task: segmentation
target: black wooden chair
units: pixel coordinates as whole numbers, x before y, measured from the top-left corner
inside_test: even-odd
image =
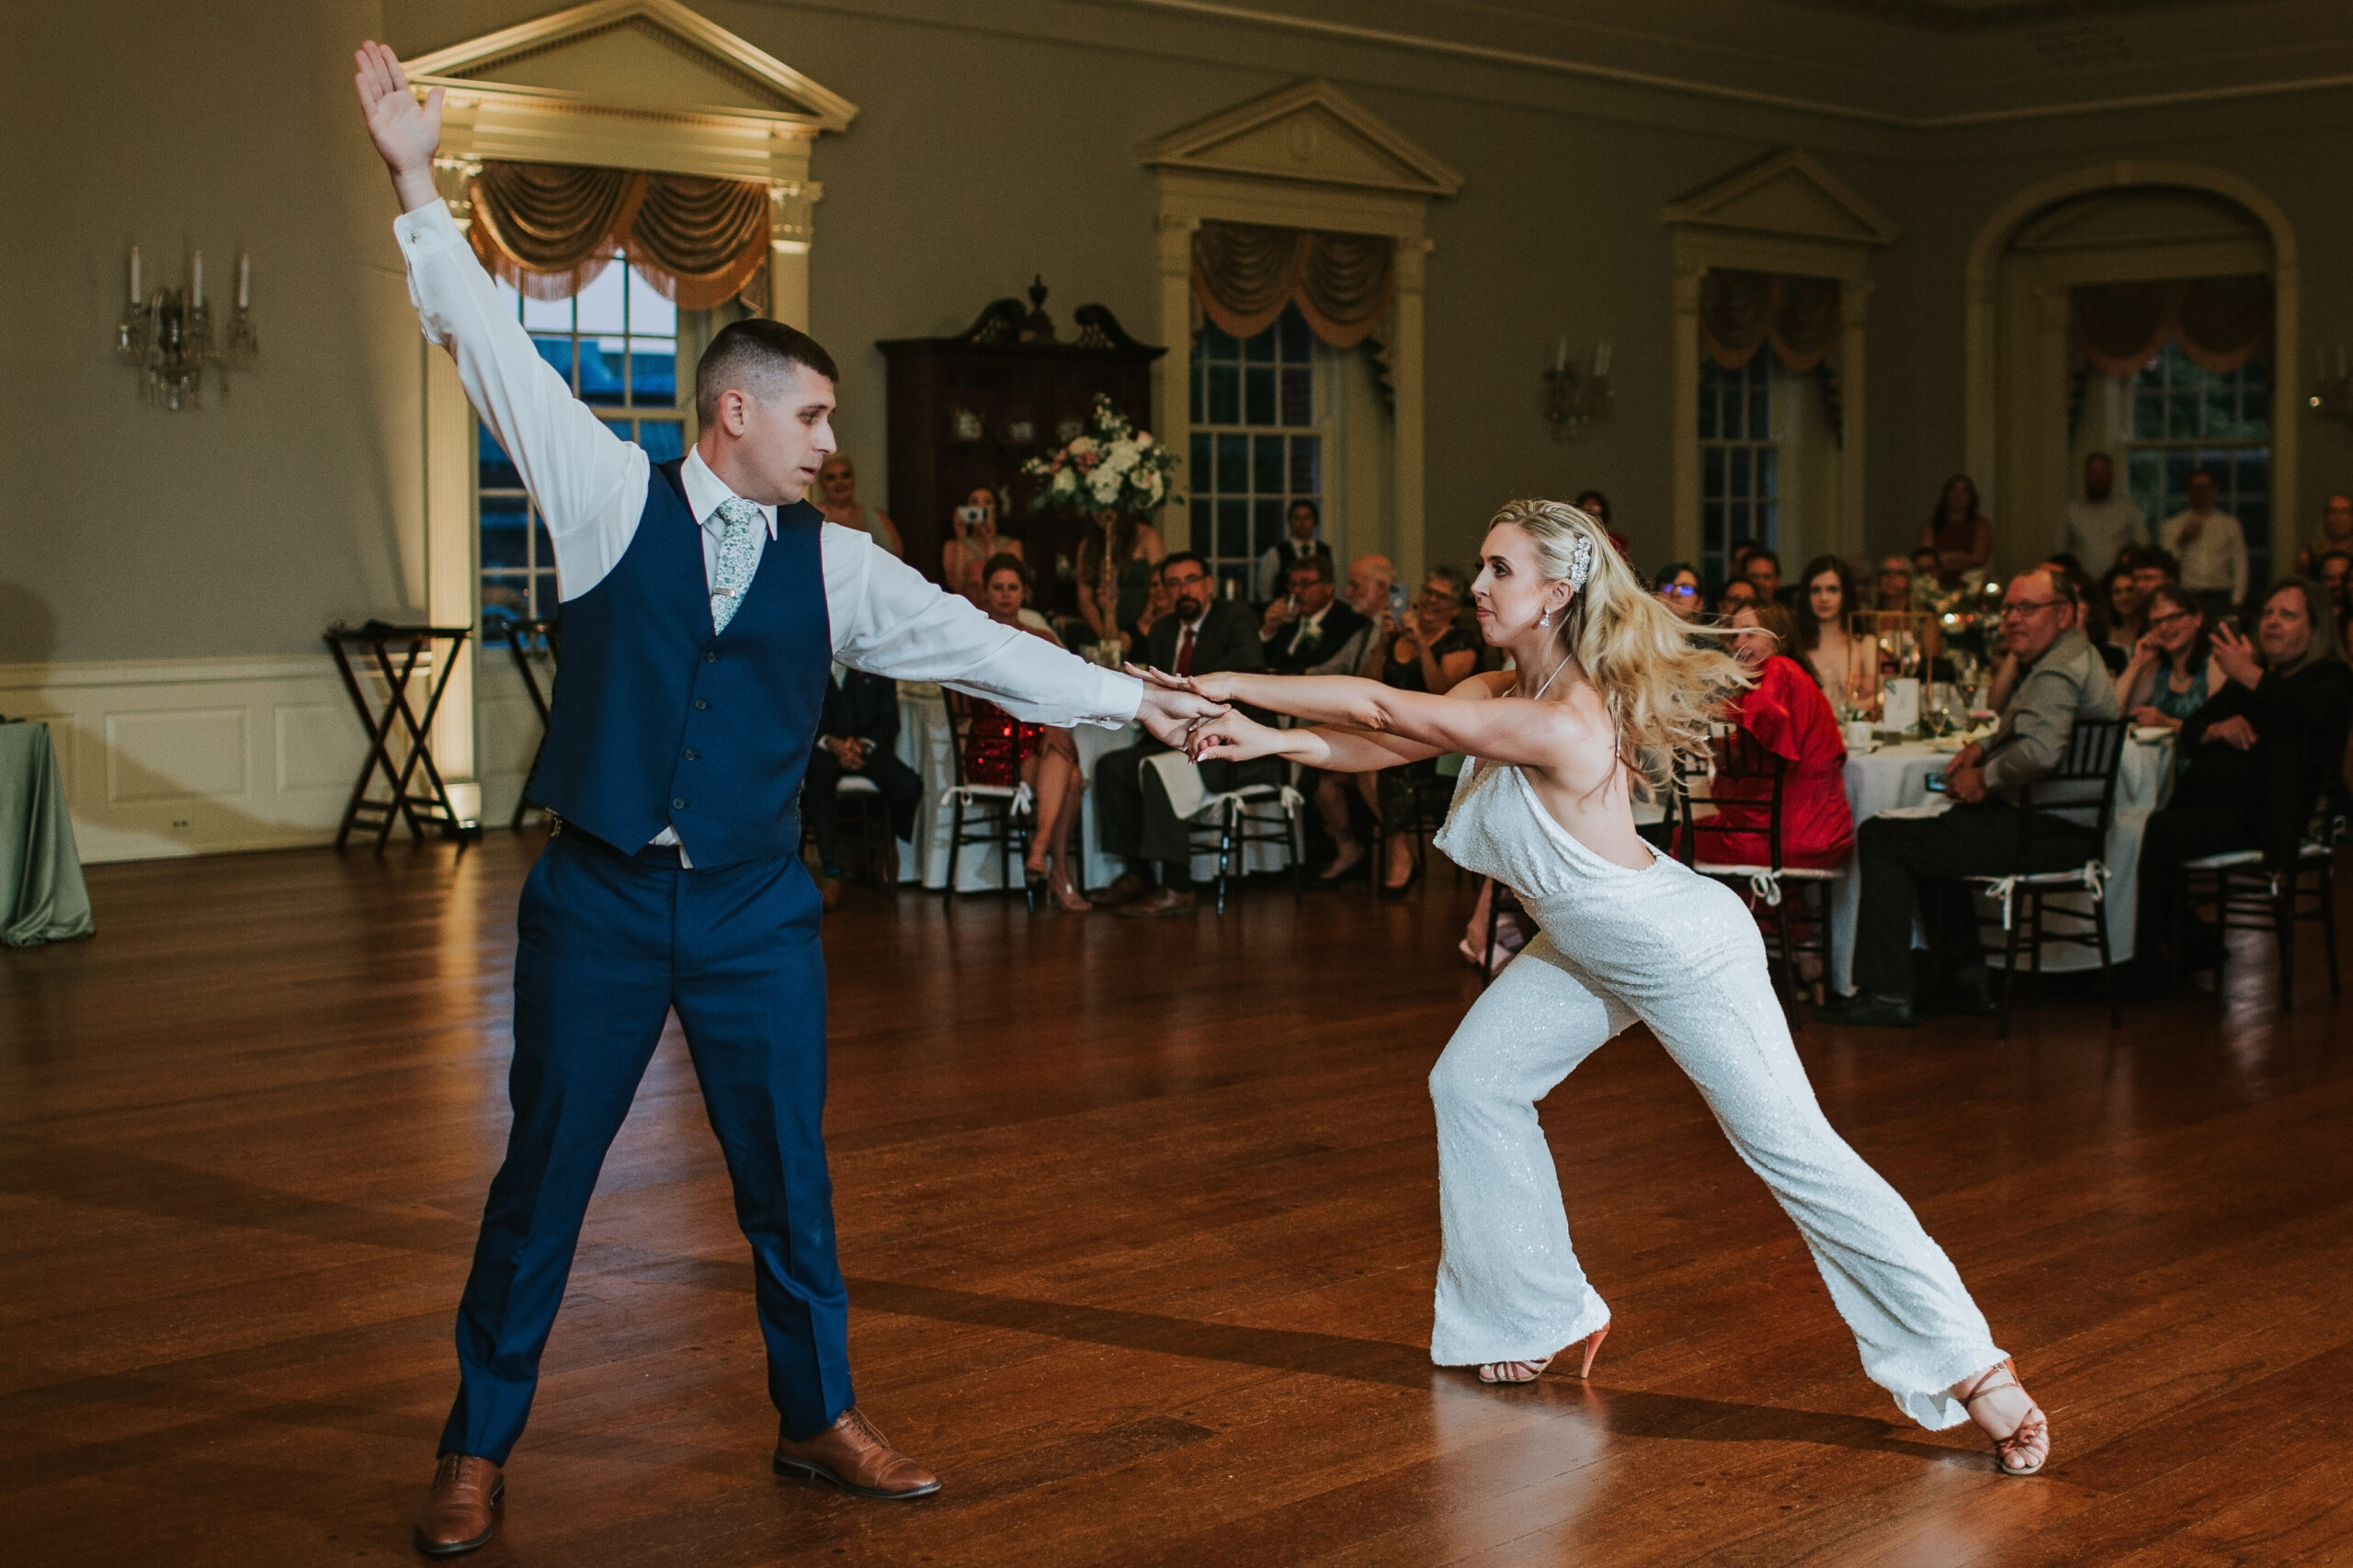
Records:
[[[2062,869],[1959,879],[1999,903],[2005,937],[2005,960],[1999,1004],[1998,1038],[2006,1039],[2021,956],[2030,960],[2031,999],[2039,1002],[2043,948],[2053,943],[2090,947],[2097,951],[2113,1028],[2121,1027],[2105,913],[2108,869],[2101,858],[2112,821],[2116,781],[2126,723],[2121,720],[2077,720],[2054,770],[2022,790],[2014,867],[2034,866],[2038,846],[2057,844],[2071,854],[2081,845],[2084,858]],[[2083,895],[2091,902],[2090,933],[2054,931],[2045,926],[2045,902],[2052,895]]]
[[[957,891],[959,865],[963,848],[995,846],[1001,856],[1003,888],[1021,890],[1028,910],[1036,912],[1038,890],[1024,876],[1022,864],[1037,825],[1035,796],[1027,784],[1006,785],[970,782],[965,767],[973,717],[972,698],[951,688],[943,688],[950,723],[949,743],[953,784],[942,793],[942,801],[951,812],[949,854],[943,902],[952,901]]]
[[[2283,865],[2269,864],[2286,858],[2254,849],[2211,855],[2185,862],[2177,906],[2177,930],[2185,942],[2194,908],[2202,902],[2215,905],[2219,929],[2267,931],[2275,936],[2280,973],[2280,1008],[2287,1012],[2293,1005],[2295,928],[2299,923],[2317,923],[2322,928],[2332,998],[2341,994],[2333,898],[2337,847],[2347,826],[2343,816],[2329,816],[2316,821]]]
[[[1685,863],[1697,872],[1746,892],[1751,912],[1767,939],[1768,968],[1793,1029],[1800,1027],[1799,956],[1813,953],[1828,968],[1828,887],[1837,873],[1833,869],[1785,866],[1783,828],[1788,762],[1738,726],[1721,725],[1712,748],[1710,792],[1703,795],[1689,774],[1679,769],[1674,781],[1675,814],[1681,819],[1677,846]],[[1761,830],[1768,850],[1763,862],[1726,859],[1707,854],[1703,839],[1756,835]],[[1701,811],[1727,781],[1744,786],[1706,815]]]
[[[1223,915],[1237,862],[1254,844],[1280,844],[1296,903],[1304,898],[1303,863],[1305,857],[1304,799],[1291,782],[1280,784],[1254,784],[1208,795],[1188,822],[1189,845],[1195,853],[1213,852],[1219,857],[1215,885],[1215,912]]]

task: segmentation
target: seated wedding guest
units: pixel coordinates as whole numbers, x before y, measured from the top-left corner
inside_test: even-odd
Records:
[[[1791,627],[1789,612],[1779,605],[1764,604],[1737,610],[1730,624],[1742,631],[1731,649],[1741,664],[1756,673],[1756,681],[1732,703],[1726,716],[1768,751],[1790,764],[1783,778],[1781,863],[1784,867],[1833,869],[1842,865],[1853,843],[1854,824],[1843,777],[1847,755],[1836,717],[1811,671],[1783,653]],[[1769,779],[1718,778],[1711,780],[1709,796],[1722,825],[1738,832],[1704,834],[1698,842],[1699,858],[1722,863],[1765,865],[1770,862]]]
[[[1745,562],[1750,553],[1759,547],[1756,541],[1744,536],[1734,538],[1731,543],[1727,557],[1728,576],[1732,579],[1740,579],[1745,576]]]
[[[1342,602],[1358,617],[1355,631],[1329,646],[1327,656],[1306,668],[1305,674],[1355,674],[1378,634],[1378,622],[1388,608],[1388,595],[1395,575],[1394,564],[1384,555],[1370,553],[1356,557],[1348,565]]]
[[[1331,548],[1320,536],[1320,510],[1315,501],[1302,499],[1293,501],[1288,512],[1286,537],[1262,553],[1256,567],[1253,600],[1262,605],[1281,597],[1290,585],[1292,569],[1305,561],[1320,560],[1326,569],[1327,580],[1336,576],[1337,571]]]
[[[1913,608],[1914,566],[1907,558],[1900,555],[1889,555],[1881,562],[1877,572],[1875,609],[1881,611],[1906,611]]]
[[[2222,676],[2209,658],[2211,637],[2195,597],[2174,584],[2159,585],[2147,606],[2147,630],[2136,640],[2129,665],[2115,677],[2120,706],[2134,725],[2160,725],[2177,730],[2201,709]]]
[[[862,504],[857,496],[855,466],[847,456],[837,452],[824,460],[818,473],[818,493],[812,498],[828,520],[869,534],[881,548],[895,557],[904,557],[904,543],[898,528],[886,513]]]
[[[1138,642],[1148,638],[1152,629],[1172,611],[1172,601],[1160,574],[1155,571],[1150,575],[1143,609],[1139,612],[1135,624]]]
[[[1925,546],[1915,550],[1911,558],[1912,580],[1910,608],[1915,609],[1932,608],[1935,597],[1944,585],[1941,581],[1938,552],[1932,547]]]
[[[1759,597],[1753,583],[1745,576],[1735,575],[1727,581],[1718,597],[1715,615],[1721,619],[1728,620],[1732,614],[1740,608],[1759,603]]]
[[[2264,601],[2255,642],[2237,636],[2227,624],[2212,628],[2209,661],[2222,677],[2205,704],[2182,723],[2177,742],[2188,760],[2169,804],[2150,817],[2141,849],[2135,947],[2140,968],[2154,980],[2165,972],[2160,945],[2173,937],[2171,915],[2182,862],[2215,853],[2260,847],[2278,860],[2290,855],[2316,805],[2336,783],[2353,712],[2353,670],[2344,660],[2333,619],[2317,584],[2292,577],[2275,585]],[[2220,933],[2203,926],[2192,934],[2188,951],[2172,955],[2175,969],[2214,969],[2221,954]]]
[[[1759,602],[1775,602],[1780,596],[1780,565],[1777,553],[1768,547],[1759,545],[1751,550],[1742,566],[1742,574],[1756,590]]]
[[[2146,518],[2138,506],[2128,497],[2114,494],[2115,469],[2111,456],[2097,450],[2086,456],[2083,476],[2084,499],[2071,502],[2063,508],[2058,540],[2058,551],[2074,555],[2087,573],[2105,574],[2123,558],[2126,551],[2148,543]]]
[[[2158,546],[2151,545],[2131,552],[2128,557],[2134,586],[2144,601],[2159,585],[2180,582],[2179,562],[2171,552]]]
[[[2078,608],[2078,625],[2112,674],[2120,673],[2129,660],[2130,645],[2114,641],[2106,612],[2106,596],[2093,584],[2072,555],[2061,554],[2047,558],[2040,564],[2059,576]]]
[[[1336,650],[1355,640],[1366,623],[1352,607],[1337,598],[1330,558],[1310,555],[1290,568],[1289,592],[1267,605],[1260,623],[1260,638],[1266,648],[1267,668],[1280,674],[1304,674],[1329,660]]]
[[[1851,574],[1844,558],[1826,553],[1807,563],[1801,583],[1802,597],[1795,612],[1795,632],[1782,651],[1802,662],[1832,704],[1865,704],[1877,688],[1880,672],[1877,639],[1852,631],[1848,621],[1857,608]]]
[[[1096,514],[1079,546],[1075,566],[1076,592],[1081,616],[1098,642],[1131,651],[1142,640],[1138,628],[1157,568],[1168,551],[1160,533],[1151,522],[1107,510]]]
[[[1357,673],[1399,689],[1444,694],[1471,676],[1476,667],[1477,653],[1472,639],[1456,624],[1457,614],[1466,597],[1461,576],[1449,568],[1438,567],[1429,572],[1404,624],[1397,625],[1383,609],[1373,642]],[[1381,821],[1401,821],[1408,809],[1408,791],[1413,782],[1437,778],[1435,757],[1358,774],[1319,773],[1315,789],[1319,812],[1337,849],[1333,862],[1316,875],[1320,885],[1336,885],[1365,858],[1365,848],[1355,834],[1347,801],[1348,790],[1357,789]],[[1382,897],[1403,896],[1416,877],[1411,839],[1403,834],[1391,834],[1380,892]]]
[[[1981,960],[1976,959],[1974,915],[1959,878],[2075,864],[2098,846],[2060,832],[2037,835],[2032,845],[2036,866],[2017,868],[2018,790],[2056,767],[2077,719],[2113,719],[2120,715],[2114,681],[2076,624],[2076,602],[2051,572],[2038,567],[2009,582],[2000,622],[2021,674],[1992,738],[1964,746],[1944,771],[1945,789],[1956,803],[1941,815],[1924,818],[1871,817],[1856,833],[1861,890],[1852,970],[1857,990],[1823,1014],[1836,1022],[1906,1028],[1916,1021],[1910,948],[1921,880],[1958,898],[1942,925],[1948,939],[1964,943],[1971,955],[1959,968],[1957,1006],[1963,1011],[1990,1012],[1995,1005]]]
[[[1983,572],[1990,560],[1994,540],[1994,522],[1983,515],[1979,493],[1972,480],[1965,474],[1955,474],[1947,483],[1919,535],[1918,548],[1935,551],[1938,582],[1947,589],[1961,586],[1968,574]]]
[[[2165,521],[2159,531],[2161,545],[2177,559],[2179,581],[2200,597],[2210,617],[2237,613],[2245,601],[2249,587],[2247,553],[2243,528],[2237,518],[2214,507],[2218,486],[2211,472],[2201,468],[2193,472],[2185,483],[2185,508]]]
[[[2318,563],[2330,551],[2353,554],[2353,495],[2339,494],[2331,495],[2325,505],[2321,528],[2317,536],[2298,553],[2297,574],[2313,578],[2319,577]]]
[[[1069,729],[1019,721],[993,703],[973,697],[963,772],[968,783],[1007,786],[1027,782],[1036,798],[1035,824],[1025,858],[1025,874],[1031,884],[1048,886],[1055,902],[1067,911],[1084,911],[1092,907],[1079,888],[1072,842],[1082,808],[1083,781],[1074,737]],[[1027,564],[1011,553],[1000,553],[983,565],[984,608],[993,619],[1060,645],[1060,638],[1023,610],[1031,584]]]
[[[986,486],[974,486],[950,514],[950,536],[942,546],[942,585],[951,591],[962,594],[985,611],[990,602],[984,581],[989,562],[1000,554],[1009,554],[1020,561],[1025,553],[1020,540],[998,533],[998,499],[995,491]]]
[[[1106,853],[1125,859],[1127,868],[1097,901],[1127,917],[1151,917],[1191,914],[1197,906],[1190,871],[1190,836],[1188,823],[1177,816],[1157,769],[1145,766],[1149,758],[1172,749],[1148,737],[1137,745],[1106,754],[1097,760],[1094,782],[1100,843]],[[1173,606],[1139,649],[1142,663],[1179,675],[1265,670],[1266,661],[1256,617],[1240,602],[1217,598],[1206,561],[1188,551],[1167,554],[1158,567]],[[1279,784],[1284,766],[1279,758],[1261,758],[1241,763],[1212,760],[1199,765],[1205,788],[1212,794],[1252,784]]]
[[[2148,631],[2145,596],[2134,578],[2128,561],[2120,561],[2104,574],[2099,590],[2109,608],[2109,622],[2112,640],[2129,647]]]
[[[815,842],[821,870],[819,884],[824,907],[830,912],[839,899],[841,867],[838,851],[838,788],[842,777],[855,775],[872,780],[884,799],[894,839],[910,838],[924,789],[920,774],[894,753],[900,724],[896,682],[887,677],[852,669],[836,663],[822,698],[818,731],[803,781],[802,808]]]
[[[1697,620],[1700,611],[1701,579],[1695,567],[1677,561],[1661,567],[1654,580],[1654,590],[1658,597],[1681,619],[1687,621]]]

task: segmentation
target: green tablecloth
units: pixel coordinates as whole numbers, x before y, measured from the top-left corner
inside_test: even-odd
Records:
[[[34,722],[0,724],[0,941],[10,947],[28,947],[49,941],[93,935],[94,922],[48,725]]]

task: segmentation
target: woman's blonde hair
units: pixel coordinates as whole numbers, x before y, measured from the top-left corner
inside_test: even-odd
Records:
[[[1678,760],[1704,767],[1711,750],[1711,722],[1720,717],[1724,701],[1754,679],[1730,654],[1704,641],[1723,631],[1685,622],[1653,594],[1617,551],[1606,530],[1589,515],[1562,502],[1529,498],[1505,504],[1489,526],[1515,526],[1531,538],[1547,580],[1571,582],[1576,590],[1559,622],[1558,642],[1606,701],[1616,723],[1620,756],[1636,776],[1638,791],[1647,798],[1668,787]]]

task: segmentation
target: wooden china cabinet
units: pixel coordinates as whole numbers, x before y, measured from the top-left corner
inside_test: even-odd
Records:
[[[1040,279],[1029,288],[1029,303],[1009,297],[992,302],[967,331],[955,336],[881,341],[887,364],[889,510],[905,540],[908,561],[936,581],[940,575],[943,545],[954,536],[950,514],[976,486],[988,485],[1000,495],[999,532],[1020,540],[1036,580],[1036,603],[1049,614],[1076,614],[1074,563],[1087,518],[1068,508],[1031,509],[1040,482],[1020,472],[1027,460],[1048,454],[1085,429],[1098,392],[1142,429],[1152,426],[1152,365],[1166,349],[1134,341],[1101,304],[1083,305],[1074,312],[1077,335],[1063,340],[1044,308],[1047,289]]]

